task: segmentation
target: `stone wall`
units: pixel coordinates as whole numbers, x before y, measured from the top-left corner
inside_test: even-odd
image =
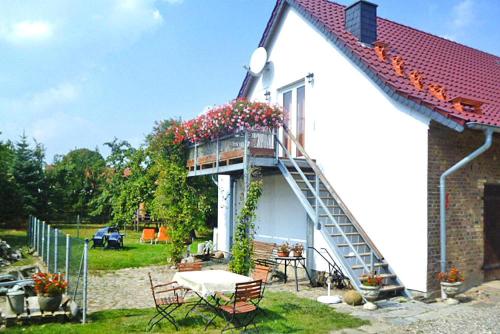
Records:
[[[483,196],[485,184],[500,184],[500,136],[495,135],[492,147],[471,163],[447,178],[447,191],[449,195],[449,206],[447,220],[447,236],[448,248],[447,255],[448,265],[454,265],[465,273],[467,286],[472,286],[482,282],[484,275],[482,268],[484,259],[483,218]],[[428,173],[428,277],[427,284],[429,292],[439,290],[439,284],[435,276],[440,270],[439,217],[439,177],[446,170],[479,147],[484,143],[484,134],[480,131],[465,130],[462,134],[440,125],[432,123],[429,130]]]

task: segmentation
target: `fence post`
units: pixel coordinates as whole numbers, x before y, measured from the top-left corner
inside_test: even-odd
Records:
[[[47,269],[50,273],[50,232],[51,230],[50,225],[47,225],[47,244],[46,261]]]
[[[65,263],[65,268],[66,280],[68,283],[68,292],[69,290],[69,276],[70,258],[70,248],[71,250],[70,243],[71,242],[70,235],[68,234],[66,234],[66,244]]]
[[[58,271],[58,230],[59,229],[55,228],[54,233],[54,273],[57,273]]]
[[[83,279],[83,306],[82,317],[82,321],[85,325],[86,322],[87,308],[87,300],[88,270],[88,250],[89,240],[87,239],[85,240],[84,251],[84,258]]]
[[[44,252],[46,247],[45,246],[45,226],[46,224],[44,220],[42,223],[42,228],[41,251],[41,257],[43,261],[45,252]]]
[[[40,238],[39,222],[37,218],[35,218],[35,229],[36,233],[35,244],[35,249],[38,256],[39,254],[39,236]]]

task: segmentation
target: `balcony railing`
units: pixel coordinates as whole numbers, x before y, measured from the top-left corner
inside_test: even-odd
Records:
[[[247,130],[199,144],[192,145],[189,150],[189,154],[187,164],[189,171],[204,170],[202,169],[214,168],[236,164],[244,162],[245,154],[254,157],[274,157],[275,153],[275,149],[273,135],[272,131],[263,131]]]

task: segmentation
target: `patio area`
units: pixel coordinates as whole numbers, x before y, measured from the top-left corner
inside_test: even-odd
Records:
[[[375,311],[366,311],[360,306],[355,307],[343,304],[331,305],[335,310],[371,322],[356,328],[333,329],[332,333],[454,333],[458,332],[469,333],[500,333],[498,326],[500,319],[500,281],[493,281],[472,289],[461,295],[462,304],[450,306],[444,303],[437,302],[429,304],[413,300],[407,300],[400,297],[385,301],[378,302],[379,309]],[[90,294],[89,306],[90,312],[113,309],[128,309],[151,308],[153,305],[147,275],[150,271],[156,281],[170,281],[176,271],[166,266],[152,266],[143,268],[125,269],[98,275],[90,275]],[[300,292],[295,292],[295,283],[293,279],[289,280],[286,284],[282,282],[274,282],[265,289],[271,296],[275,293],[290,293],[299,297],[315,301],[318,296],[327,294],[325,288],[310,288],[303,270],[299,270],[299,280]],[[227,269],[225,264],[207,264],[203,270],[220,269]],[[346,290],[333,290],[332,294],[342,295]],[[130,291],[134,291],[134,298],[130,297]],[[120,288],[117,289],[116,282],[120,282]],[[167,328],[166,323],[163,328]]]

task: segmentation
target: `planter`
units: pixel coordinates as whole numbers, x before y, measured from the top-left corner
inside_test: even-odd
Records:
[[[380,286],[368,286],[361,284],[360,288],[362,296],[369,302],[373,302],[377,300],[379,296],[380,292]]]
[[[302,257],[302,251],[294,251],[294,257]]]
[[[277,253],[278,257],[287,257],[289,256],[289,252],[285,252],[279,251]]]
[[[62,295],[57,295],[55,296],[38,296],[38,300],[40,311],[49,312],[54,312],[58,310],[62,300]]]
[[[25,300],[25,292],[22,290],[18,290],[16,291],[11,291],[7,292],[8,304],[9,304],[12,311],[13,312],[18,315],[23,313],[24,312]]]
[[[448,298],[454,298],[456,295],[460,293],[462,288],[463,282],[456,282],[452,283],[446,282],[441,282],[441,285],[442,291],[446,296]]]

